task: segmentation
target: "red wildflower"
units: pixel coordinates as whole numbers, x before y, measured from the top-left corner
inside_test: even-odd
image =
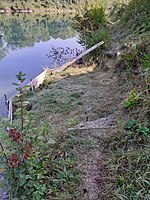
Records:
[[[10,129],[9,132],[9,136],[12,137],[15,142],[17,142],[21,139],[20,135],[17,131],[16,128],[12,128],[14,129]]]
[[[30,153],[26,152],[23,154],[23,158],[26,159],[28,158],[29,154]]]
[[[30,148],[31,144],[30,142],[26,142],[26,144],[24,148],[25,148],[26,152],[30,152],[31,150],[31,146]]]
[[[11,167],[14,168],[18,165],[18,159],[16,155],[12,153],[10,156],[10,159],[9,157]]]

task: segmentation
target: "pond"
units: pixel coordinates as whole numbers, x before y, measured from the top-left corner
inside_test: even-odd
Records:
[[[57,67],[68,61],[70,59],[74,57],[83,50],[83,46],[78,42],[78,34],[71,26],[71,16],[66,16],[55,14],[51,15],[29,14],[20,14],[18,15],[0,15],[0,113],[2,116],[6,116],[7,110],[4,102],[4,94],[6,94],[8,98],[15,93],[15,86],[12,85],[12,83],[17,81],[15,75],[20,71],[26,74],[26,83],[28,82],[42,72],[44,67],[53,68]]]

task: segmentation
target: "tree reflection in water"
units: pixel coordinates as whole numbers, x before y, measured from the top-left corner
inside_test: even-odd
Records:
[[[55,14],[51,15],[46,14],[40,15],[42,14],[15,14],[13,15],[0,15],[0,59],[4,58],[8,51],[9,50],[16,50],[21,48],[30,47],[34,46],[35,43],[42,41],[47,41],[51,39],[52,38],[59,38],[64,39],[73,37],[77,34],[75,30],[74,31],[70,25],[71,19],[68,15],[64,16]]]

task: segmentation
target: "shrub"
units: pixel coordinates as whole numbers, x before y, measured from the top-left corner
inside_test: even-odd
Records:
[[[100,47],[99,48],[98,50],[92,52],[91,55],[91,60],[93,60],[97,59],[97,55],[102,53],[104,49],[107,49],[110,42],[111,41],[110,36],[106,28],[107,21],[104,8],[103,8],[99,5],[95,6],[94,6],[87,9],[83,16],[76,16],[75,19],[75,28],[79,31],[80,35],[80,42],[88,48],[92,47],[93,46],[101,41],[103,41],[106,43]]]
[[[108,48],[109,44],[110,46],[111,38],[108,32],[105,28],[101,28],[103,29],[98,29],[98,30],[93,33],[95,34],[91,34],[91,35],[88,39],[87,37],[86,43],[87,47],[91,47],[100,42],[100,41],[104,41],[106,43],[100,48]]]
[[[40,130],[33,126],[32,117],[25,112],[23,93],[24,88],[22,85],[25,79],[24,76],[26,75],[21,72],[16,76],[20,84],[14,84],[17,86],[19,101],[18,103],[19,107],[16,112],[17,120],[10,125],[5,119],[3,125],[0,130],[1,131],[0,138],[1,155],[4,169],[3,174],[5,178],[8,182],[8,186],[7,191],[9,195],[9,199],[19,198],[20,199],[28,199],[29,196],[31,200],[44,199],[46,192],[46,181],[45,183],[47,173],[46,170],[47,163],[49,162],[50,145],[55,144],[55,141],[49,137],[49,127],[44,123]],[[7,126],[8,131],[5,130]]]

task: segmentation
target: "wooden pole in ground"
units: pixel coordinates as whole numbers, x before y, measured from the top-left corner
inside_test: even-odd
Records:
[[[82,58],[82,57],[86,55],[95,49],[103,45],[104,43],[104,41],[102,41],[97,44],[88,49],[84,52],[78,56],[74,59],[68,62],[57,69],[53,70],[52,69],[52,74],[54,74],[60,72],[64,70],[68,67],[73,64],[78,60]]]

